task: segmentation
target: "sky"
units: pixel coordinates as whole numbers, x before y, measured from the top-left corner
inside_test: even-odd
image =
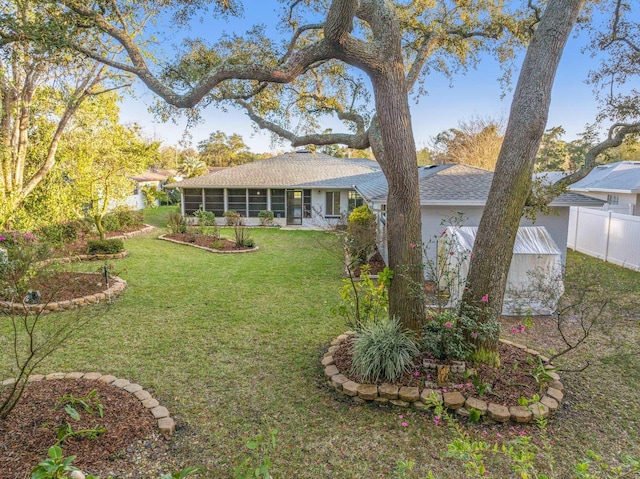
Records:
[[[413,128],[417,149],[428,146],[435,135],[473,117],[486,117],[507,119],[511,101],[511,93],[502,91],[498,78],[502,75],[498,63],[492,58],[487,57],[480,62],[477,69],[456,75],[452,82],[441,75],[429,75],[426,84],[428,94],[416,100],[410,99]],[[567,44],[555,81],[549,115],[548,127],[561,125],[566,131],[565,140],[572,141],[596,118],[598,108],[591,86],[585,82],[592,60],[580,51],[586,42],[585,38],[572,36]],[[220,130],[228,135],[239,133],[253,152],[258,153],[291,149],[289,142],[272,145],[272,136],[264,130],[256,131],[248,117],[241,110],[231,110],[225,112],[210,105],[203,115],[204,122],[189,130],[191,146],[196,147],[199,141],[206,139],[210,133]],[[176,124],[158,122],[148,110],[155,100],[155,96],[139,84],[136,88],[136,98],[126,97],[121,106],[121,122],[126,123],[135,122],[141,125],[148,136],[167,145],[176,145],[184,135],[185,121]],[[257,5],[252,3],[246,10],[243,18],[232,20],[220,27],[214,27],[208,22],[194,24],[190,35],[207,37],[222,30],[242,32],[257,23],[267,23],[269,32],[276,34],[271,25],[275,23],[274,2],[263,2]],[[518,68],[522,61],[521,57],[514,62]],[[169,38],[166,43],[177,42],[175,38]],[[517,70],[514,76],[514,85],[517,78]]]

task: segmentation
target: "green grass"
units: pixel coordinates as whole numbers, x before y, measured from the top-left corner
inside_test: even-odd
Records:
[[[90,326],[75,340],[49,358],[39,371],[102,371],[140,383],[166,406],[179,424],[169,446],[172,470],[188,465],[204,465],[207,477],[230,478],[234,469],[248,454],[245,444],[250,437],[278,427],[277,448],[271,455],[274,478],[391,478],[399,460],[415,460],[416,468],[408,477],[424,478],[431,469],[441,478],[464,478],[463,464],[446,457],[446,445],[453,438],[446,428],[434,426],[432,415],[414,412],[405,413],[406,428],[400,426],[399,410],[349,404],[327,387],[319,361],[329,342],[346,328],[330,311],[337,302],[341,268],[336,238],[323,232],[252,229],[259,252],[226,256],[156,240],[157,232],[125,241],[129,257],[114,262],[115,272],[129,282],[126,291],[109,308],[91,307],[81,311],[92,317]],[[637,316],[621,320],[614,318],[581,355],[598,354],[594,369],[564,375],[568,388],[567,401],[549,428],[561,478],[590,448],[612,461],[620,451],[640,456],[640,404],[637,399],[640,370],[637,351],[639,329]],[[609,283],[612,290],[624,283],[627,295],[640,293],[640,275],[570,253],[569,262],[588,261]],[[165,223],[166,207],[149,211],[147,222],[159,226]],[[507,477],[508,465],[499,462],[491,465],[490,477]],[[477,431],[478,438],[496,440],[498,432],[508,433],[508,427],[488,429],[488,437]],[[2,371],[7,371],[11,352],[4,346],[0,355]],[[6,345],[9,326],[2,323],[0,330]],[[580,365],[583,355],[564,362],[568,365]],[[97,268],[96,263],[75,266],[89,271]],[[552,332],[541,330],[539,338]],[[536,336],[529,339],[535,347]]]

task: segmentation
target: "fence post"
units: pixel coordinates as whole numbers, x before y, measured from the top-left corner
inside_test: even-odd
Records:
[[[576,217],[575,221],[574,238],[573,247],[574,251],[578,251],[578,245],[577,243],[578,239],[579,219],[580,211],[581,207],[576,207]]]
[[[610,239],[610,230],[612,214],[612,211],[609,210],[607,213],[608,213],[607,217],[606,238],[605,250],[604,257],[604,261],[607,262],[608,260],[608,254]]]

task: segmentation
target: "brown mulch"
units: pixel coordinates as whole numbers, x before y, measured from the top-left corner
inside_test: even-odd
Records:
[[[251,249],[253,248],[242,247],[238,247],[235,242],[224,238],[219,238],[212,235],[196,233],[171,233],[164,235],[164,237],[178,241],[221,251],[234,251]]]
[[[386,266],[387,266],[379,252],[376,247],[376,252],[366,263],[369,267],[369,275],[377,275],[383,271]],[[354,271],[354,277],[360,277],[361,271],[361,267],[357,267]]]
[[[96,474],[105,477],[132,470],[132,459],[151,446],[151,442],[158,439],[154,418],[132,394],[118,388],[95,381],[81,380],[52,380],[29,383],[21,400],[6,420],[0,421],[0,479],[28,478],[31,469],[47,457],[47,449],[56,443],[58,428],[68,422],[74,431],[103,427],[107,431],[93,439],[82,437],[72,437],[65,439],[61,445],[65,457],[76,455],[73,465],[88,473]],[[103,407],[103,417],[86,412],[80,405],[75,408],[80,414],[80,420],[75,420],[55,402],[66,394],[77,398],[86,397],[93,389],[97,389],[97,399]]]
[[[107,289],[103,275],[99,273],[56,272],[49,274],[44,274],[36,277],[30,285],[30,289],[40,291],[41,295],[41,303],[59,302],[103,292]],[[0,292],[0,300],[10,300],[10,298],[3,297]]]
[[[449,374],[449,383],[442,387],[443,392],[458,390],[466,397],[473,396],[489,402],[509,406],[518,405],[518,399],[524,397],[530,400],[536,394],[542,396],[540,386],[531,374],[537,364],[533,357],[520,349],[499,342],[500,367],[496,368],[486,365],[475,366],[472,362],[466,362],[466,370],[475,369],[478,377],[477,385],[488,384],[492,389],[486,388],[483,394],[479,394],[479,390],[473,383],[472,379],[464,374]],[[420,357],[416,362],[416,367],[411,371],[405,374],[395,385],[399,387],[408,386],[425,388],[425,382],[436,382],[436,371],[427,371],[422,365],[425,357]],[[352,357],[353,338],[350,337],[333,356],[336,366],[340,372],[355,382],[362,383],[362,379],[354,374],[350,373]]]
[[[52,250],[52,256],[55,258],[61,258],[87,254],[88,246],[88,241],[99,239],[99,235],[95,233],[91,233],[89,234],[81,234],[77,240],[67,243],[62,246]],[[120,230],[105,233],[105,238],[109,238],[118,237],[124,234],[141,230],[147,226],[143,224],[144,225],[137,225],[119,229]]]

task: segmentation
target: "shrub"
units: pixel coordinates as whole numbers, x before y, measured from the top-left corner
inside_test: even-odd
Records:
[[[380,276],[378,285],[370,278],[368,265],[364,265],[361,269],[360,281],[356,281],[351,278],[343,279],[343,285],[340,289],[341,303],[335,308],[334,312],[342,316],[350,329],[359,330],[371,322],[387,317],[388,311],[388,285],[393,275],[390,269],[386,268]]]
[[[144,215],[142,211],[135,211],[128,208],[118,208],[110,215],[116,217],[121,229],[124,228],[141,225],[143,223]]]
[[[409,332],[403,331],[398,320],[394,318],[386,318],[375,322],[372,322],[356,333],[354,341],[351,372],[361,377],[366,382],[376,382],[382,379],[386,382],[395,382],[405,373],[411,370],[419,354],[419,350]]]
[[[88,240],[88,254],[115,254],[124,251],[124,242],[120,239],[105,239],[101,240]]]
[[[110,232],[120,230],[121,226],[117,215],[113,214],[108,214],[103,217],[101,221],[102,227],[106,232]]]
[[[348,229],[347,246],[350,257],[353,262],[362,263],[366,261],[374,249],[376,237],[376,216],[371,211],[367,205],[363,205],[354,209],[348,218]]]
[[[227,210],[224,214],[227,226],[240,226],[243,224],[242,217],[237,211],[233,210]]]
[[[263,210],[258,213],[258,217],[260,221],[260,225],[263,226],[269,226],[273,225],[274,218],[274,214],[273,211],[267,210]]]
[[[168,218],[168,222],[167,226],[173,234],[186,233],[187,231],[187,226],[186,221],[184,217],[181,213],[175,212],[171,212]]]
[[[201,209],[196,210],[193,215],[199,220],[199,225],[204,226],[216,226],[216,217],[214,213],[209,211],[205,211]]]
[[[235,241],[237,247],[243,247],[250,248],[255,246],[255,242],[250,236],[250,231],[244,226],[240,225],[236,225],[234,228]]]

